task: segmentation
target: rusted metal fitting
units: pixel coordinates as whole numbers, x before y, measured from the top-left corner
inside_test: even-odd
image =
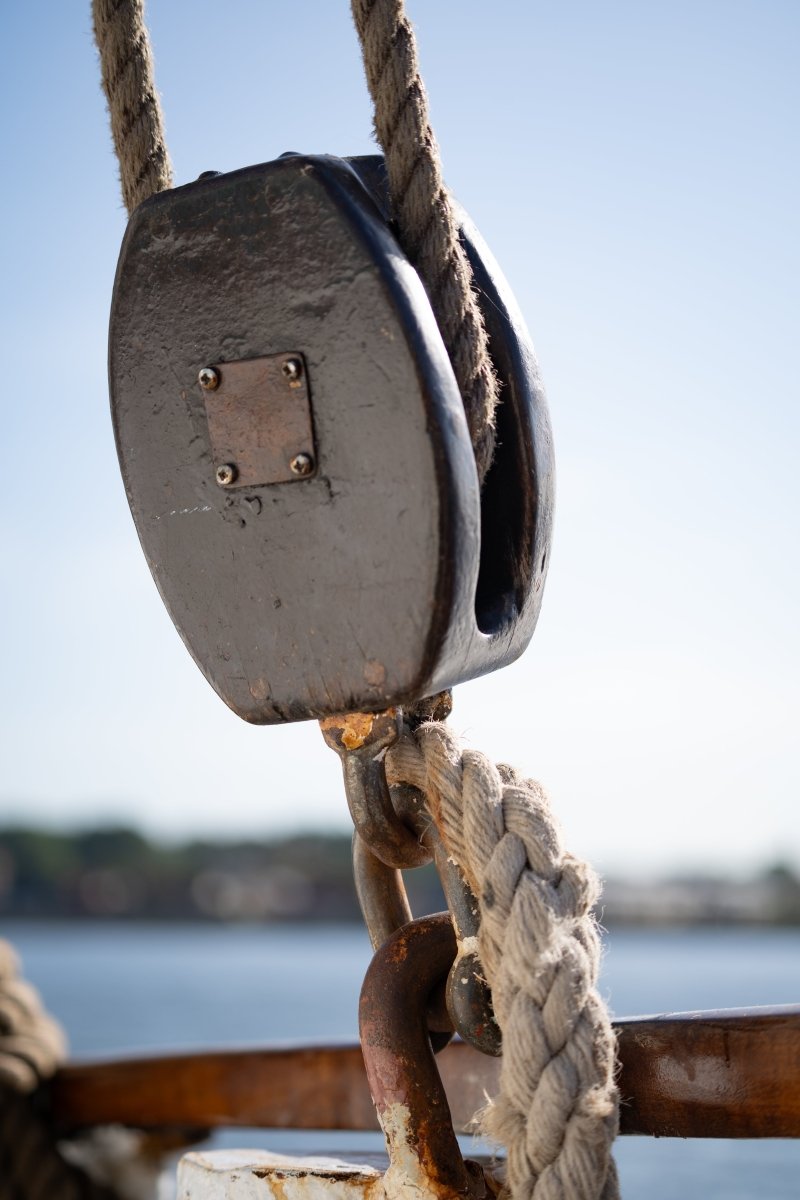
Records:
[[[402,868],[423,865],[430,860],[430,854],[420,842],[418,836],[399,819],[394,810],[386,777],[384,760],[387,749],[397,741],[401,726],[400,710],[394,707],[378,713],[352,713],[325,718],[319,722],[326,744],[338,754],[341,759],[348,805],[356,830],[373,852],[389,867]]]
[[[385,754],[398,738],[402,726],[400,710],[392,708],[379,713],[355,713],[322,719],[319,724],[327,745],[336,751],[342,762],[347,800],[356,831],[353,847],[354,874],[359,902],[374,950],[382,946],[389,936],[412,919],[400,870],[435,861],[458,941],[458,952],[447,986],[447,1008],[458,1033],[483,1053],[498,1056],[501,1052],[500,1032],[493,1015],[491,996],[475,951],[479,923],[477,900],[455,864],[451,861],[419,791],[406,785],[389,788],[385,770]],[[441,720],[449,710],[450,693],[444,693],[430,701]]]
[[[377,951],[398,930],[410,923],[413,919],[401,873],[396,869],[389,867],[377,858],[356,831],[353,838],[353,869],[357,895],[373,949]],[[439,1052],[452,1038],[453,1023],[449,1013],[445,986],[435,989],[428,1006],[427,1024],[435,1054]]]
[[[362,986],[359,1017],[361,1042],[370,1090],[386,1140],[390,1164],[383,1183],[389,1200],[412,1194],[444,1200],[481,1200],[488,1192],[481,1166],[464,1161],[455,1135],[445,1091],[440,1078],[427,1029],[427,1006],[431,995],[448,974],[456,950],[455,935],[448,914],[441,914],[409,923],[395,933],[374,956]]]
[[[377,951],[393,933],[413,919],[406,891],[400,871],[385,864],[370,848],[357,831],[353,835],[352,851],[354,879],[358,900],[373,950]]]
[[[483,1054],[499,1058],[502,1054],[502,1035],[494,1015],[491,991],[476,953],[460,950],[448,976],[446,991],[446,1003],[449,1015],[459,1035]]]
[[[448,977],[446,990],[447,1008],[454,1026],[459,1035],[484,1054],[499,1057],[502,1052],[502,1036],[494,1016],[491,993],[477,955],[477,937],[480,925],[478,901],[457,865],[449,856],[438,829],[428,811],[422,794],[415,788],[402,784],[391,789],[393,805],[401,820],[416,831],[421,841],[433,858],[449,910],[457,942],[457,953]],[[389,909],[388,880],[380,893],[376,887],[371,897],[371,914],[359,896],[366,922],[378,927],[375,911],[383,900],[385,922],[391,910],[399,913],[400,909]]]

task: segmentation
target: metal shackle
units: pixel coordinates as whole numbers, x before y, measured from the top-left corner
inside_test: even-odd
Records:
[[[405,924],[376,952],[362,986],[359,1014],[360,1037],[369,1086],[389,1152],[389,1167],[384,1178],[384,1188],[389,1199],[411,1194],[443,1200],[480,1200],[487,1195],[487,1183],[480,1165],[463,1158],[455,1135],[446,1094],[437,1067],[427,1027],[427,1015],[431,996],[446,979],[456,953],[455,936],[448,914],[438,914]]]
[[[447,984],[447,1007],[458,1034],[482,1052],[496,1056],[501,1053],[501,1036],[493,1014],[491,995],[474,948],[479,926],[477,900],[447,851],[419,790],[405,785],[389,787],[385,764],[386,753],[399,737],[402,726],[402,712],[393,707],[381,713],[354,713],[323,719],[319,724],[327,745],[336,751],[342,764],[348,806],[354,823],[353,865],[357,894],[374,951],[379,949],[388,937],[412,919],[401,870],[434,861],[458,941],[458,950]]]

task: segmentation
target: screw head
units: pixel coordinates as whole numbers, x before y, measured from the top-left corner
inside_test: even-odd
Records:
[[[214,390],[219,386],[220,380],[220,376],[218,371],[211,367],[203,367],[198,374],[198,381],[201,387],[205,390]]]
[[[313,472],[315,464],[312,456],[304,452],[300,452],[290,460],[290,469],[297,477],[304,477],[309,475]]]
[[[302,377],[302,362],[296,358],[288,358],[282,365],[282,372],[290,383],[296,382]]]
[[[238,474],[237,467],[233,464],[221,464],[216,468],[215,477],[218,484],[222,487],[228,487],[234,482]]]

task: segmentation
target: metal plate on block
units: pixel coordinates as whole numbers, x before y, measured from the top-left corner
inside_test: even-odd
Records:
[[[298,351],[238,361],[213,364],[198,371],[198,382],[203,392],[216,480],[222,486],[236,488],[261,486],[311,477],[315,470],[315,455],[307,373],[302,355]]]

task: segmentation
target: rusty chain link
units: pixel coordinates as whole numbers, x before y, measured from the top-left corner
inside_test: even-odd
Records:
[[[338,754],[342,764],[347,800],[354,826],[353,865],[357,896],[374,951],[378,951],[392,935],[412,921],[412,914],[401,872],[434,861],[456,937],[457,951],[447,979],[445,995],[450,1021],[461,1037],[483,1053],[498,1056],[501,1052],[500,1032],[493,1014],[491,995],[477,958],[478,906],[471,889],[447,854],[421,793],[410,786],[388,786],[384,759],[389,748],[396,742],[405,724],[413,727],[422,720],[445,720],[451,710],[451,693],[443,693],[416,706],[408,717],[395,707],[376,714],[356,713],[323,719],[320,724],[326,744]]]

